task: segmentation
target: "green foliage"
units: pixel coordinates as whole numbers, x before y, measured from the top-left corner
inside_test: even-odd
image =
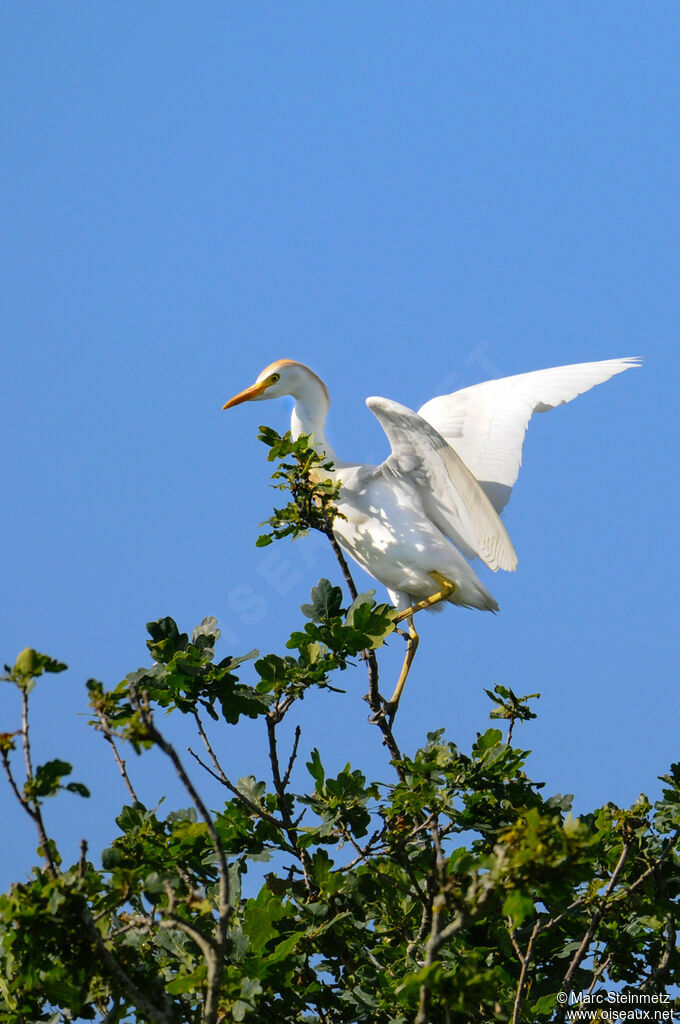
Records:
[[[72,767],[69,763],[58,759],[54,759],[44,764],[37,766],[33,779],[28,779],[24,788],[24,794],[28,800],[34,800],[41,797],[53,796],[61,789],[76,793],[84,797],[89,797],[89,790],[81,783],[71,782],[63,786],[60,781],[64,777],[70,775]]]
[[[90,703],[103,714],[113,739],[130,741],[139,751],[159,745],[153,711],[215,715],[224,728],[235,727],[243,714],[265,719],[275,769],[270,784],[252,777],[228,784],[228,798],[212,817],[215,837],[197,804],[162,816],[134,800],[115,818],[118,832],[96,866],[84,857],[68,869],[35,868],[30,882],[15,885],[0,900],[0,1022],[81,1018],[194,1021],[205,1016],[217,924],[224,917],[224,947],[217,965],[217,1020],[387,1022],[416,1020],[424,1004],[430,1021],[510,1021],[522,970],[520,956],[528,959],[516,1020],[549,1019],[570,966],[574,990],[586,990],[601,967],[600,979],[660,992],[677,978],[679,960],[673,937],[679,890],[678,849],[680,830],[680,766],[671,766],[660,801],[652,807],[643,797],[629,812],[608,805],[574,819],[568,797],[546,797],[526,773],[527,752],[507,743],[500,729],[486,729],[466,754],[438,730],[412,755],[403,757],[392,782],[371,782],[351,764],[329,778],[319,748],[311,749],[307,764],[309,787],[293,792],[271,736],[283,707],[341,667],[369,638],[355,624],[358,608],[379,619],[384,614],[367,594],[356,604],[351,625],[339,589],[321,580],[304,610],[312,627],[334,642],[315,663],[269,655],[255,662],[253,683],[239,681],[234,658],[213,659],[219,632],[210,618],[189,637],[168,617],[148,625],[154,665],[130,675],[110,692],[90,680]],[[27,803],[56,794],[71,765],[56,759],[36,768],[23,790]],[[263,884],[247,887],[248,865],[265,858],[272,867]],[[228,906],[220,906],[220,849],[227,863]],[[574,957],[595,921],[586,957]],[[522,700],[502,691],[513,712],[521,712]]]
[[[394,612],[368,592],[347,604],[339,587],[321,579],[302,608],[304,620],[280,653],[217,656],[220,634],[215,618],[207,618],[189,635],[168,616],[148,624],[151,664],[132,673],[110,690],[96,680],[87,681],[93,723],[113,754],[128,795],[98,863],[89,860],[85,843],[77,863],[65,868],[42,815],[46,800],[64,789],[87,796],[83,783],[65,783],[72,766],[59,758],[34,767],[28,734],[29,696],[39,676],[66,667],[34,651],[23,652],[4,678],[16,687],[22,710],[15,730],[0,734],[0,756],[9,788],[38,834],[41,864],[0,898],[0,1024],[104,1019],[113,1024],[213,1024],[230,1021],[321,1024],[455,1024],[565,1020],[557,993],[618,986],[657,994],[678,983],[680,964],[675,925],[680,891],[680,764],[671,765],[656,804],[642,797],[627,811],[610,804],[574,817],[569,796],[549,795],[527,773],[528,752],[511,742],[514,724],[536,718],[527,701],[502,685],[487,691],[508,731],[487,727],[465,753],[439,729],[419,749],[403,755],[383,717],[371,727],[389,750],[379,782],[349,763],[335,776],[324,767],[323,728],[309,745],[296,726],[292,743],[282,751],[281,722],[291,724],[299,701],[312,689],[319,693],[320,721],[332,714],[336,676],[363,654],[377,650],[394,629]],[[163,814],[141,803],[121,751],[128,744],[141,758],[154,749],[186,791],[186,806]],[[260,724],[267,779],[254,774],[233,781],[228,774],[230,739],[244,716]],[[274,516],[271,536],[296,535],[306,525],[326,531],[334,513],[331,502],[299,510]],[[318,468],[305,445],[263,430],[273,456],[285,459],[279,479]],[[170,713],[193,738],[191,769],[157,724]],[[210,786],[210,809],[199,795]]]
[[[3,679],[14,683],[27,693],[32,690],[38,677],[45,673],[58,673],[65,670],[67,665],[26,646],[17,657],[13,668],[5,664],[4,668],[7,675]]]
[[[274,514],[265,523],[271,527],[270,532],[259,536],[256,546],[266,546],[275,540],[290,536],[294,538],[306,534],[311,528],[327,534],[331,532],[333,519],[339,515],[334,503],[339,491],[339,482],[331,480],[333,465],[325,456],[319,455],[313,446],[313,437],[304,435],[293,441],[289,431],[282,436],[269,427],[262,426],[258,437],[270,450],[267,457],[269,461],[279,460],[279,464],[272,476],[274,489],[288,492],[291,499],[283,508],[274,510]]]

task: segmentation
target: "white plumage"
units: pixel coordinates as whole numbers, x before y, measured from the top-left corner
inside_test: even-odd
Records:
[[[628,369],[640,365],[639,358],[624,358],[595,362],[581,363],[531,372],[489,381],[429,400],[418,411],[454,448],[484,489],[499,514],[507,503],[518,476],[525,433],[533,413],[544,412],[566,403],[595,386]]]
[[[280,360],[267,367],[252,386],[225,403],[224,409],[244,402],[292,395],[295,400],[291,423],[292,435],[313,434],[315,447],[334,461],[334,477],[341,482],[338,507],[345,519],[337,518],[333,527],[339,543],[368,573],[386,586],[395,605],[409,623],[409,654],[391,705],[395,707],[418,640],[410,613],[418,602],[431,598],[485,610],[497,611],[498,605],[469,563],[477,557],[491,569],[515,570],[518,558],[499,514],[507,503],[519,472],[524,437],[531,415],[563,404],[613,376],[641,363],[638,358],[624,358],[552,368],[489,381],[429,400],[416,413],[394,401],[373,396],[366,403],[383,426],[392,452],[380,466],[342,462],[335,454],[324,433],[329,401],[327,387],[310,368],[290,360]]]

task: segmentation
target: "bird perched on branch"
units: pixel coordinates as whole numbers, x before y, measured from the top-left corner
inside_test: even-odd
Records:
[[[514,571],[518,558],[500,516],[519,473],[524,436],[531,416],[567,402],[613,376],[641,363],[638,358],[624,358],[563,366],[492,380],[429,400],[416,413],[395,401],[372,396],[365,401],[385,431],[392,453],[378,466],[339,460],[325,436],[325,423],[330,401],[326,385],[310,368],[293,360],[278,360],[262,371],[254,383],[224,404],[224,410],[245,402],[292,396],[295,400],[291,423],[291,436],[312,435],[314,447],[334,463],[333,477],[340,482],[338,512],[332,529],[339,543],[366,572],[385,585],[398,613],[397,621],[408,622],[406,655],[395,692],[384,708],[394,716],[419,640],[412,617],[416,611],[444,602],[496,612],[499,606],[468,562],[478,557],[492,570]]]

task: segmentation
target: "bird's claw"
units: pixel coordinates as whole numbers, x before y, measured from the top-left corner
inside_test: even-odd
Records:
[[[387,721],[388,726],[391,728],[396,714],[397,706],[395,702],[385,700],[381,698],[382,703],[379,710],[370,716],[368,720],[370,724],[380,724],[381,721]]]

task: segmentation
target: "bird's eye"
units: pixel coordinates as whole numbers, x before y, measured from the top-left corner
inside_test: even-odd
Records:
[[[273,374],[271,377],[271,381],[272,383],[276,383],[280,379],[280,375],[278,374]]]

